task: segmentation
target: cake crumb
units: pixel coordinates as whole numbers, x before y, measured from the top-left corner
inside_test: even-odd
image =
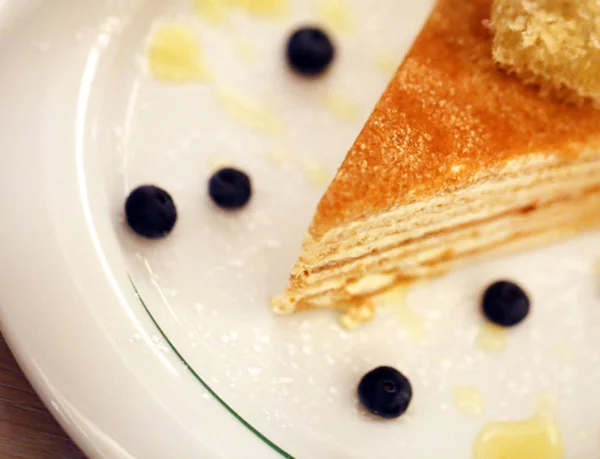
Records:
[[[362,324],[372,320],[375,315],[375,307],[371,302],[367,302],[361,305],[352,307],[343,312],[340,316],[340,321],[343,327],[349,330],[355,329]]]

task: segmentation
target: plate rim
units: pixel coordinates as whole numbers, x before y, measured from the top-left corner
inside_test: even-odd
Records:
[[[161,383],[174,382],[181,392],[198,389],[198,381],[137,298],[128,277],[120,276],[117,284],[111,286],[110,275],[97,257],[97,235],[90,232],[88,193],[80,189],[82,173],[85,184],[94,165],[76,160],[83,155],[81,139],[87,129],[87,100],[95,65],[105,49],[106,35],[79,42],[60,72],[64,80],[72,84],[70,92],[48,91],[45,77],[49,66],[57,66],[52,56],[41,54],[31,42],[29,35],[33,29],[42,34],[52,29],[52,21],[42,21],[49,6],[40,0],[33,0],[26,7],[3,10],[2,20],[6,24],[0,46],[6,53],[6,60],[19,63],[0,75],[0,87],[9,88],[26,82],[29,91],[8,91],[8,101],[16,109],[10,114],[0,114],[0,123],[10,132],[21,132],[23,124],[38,135],[6,136],[7,181],[1,186],[6,195],[21,197],[0,202],[0,209],[8,215],[5,237],[12,243],[0,245],[6,268],[0,281],[0,330],[25,375],[55,419],[89,457],[164,457],[160,447],[179,444],[179,449],[167,451],[180,457],[230,457],[226,451],[244,451],[264,457],[292,457],[245,421],[223,408],[227,405],[220,397],[197,400],[203,407],[203,426],[236,437],[236,446],[181,428],[182,405],[176,407],[156,398]],[[147,354],[138,352],[133,358],[130,343],[120,343],[107,331],[117,314],[135,329],[143,332]],[[63,0],[73,9],[71,17],[92,23],[101,12],[105,2],[86,3],[86,8],[71,0]],[[106,372],[120,381],[118,385],[103,388],[94,378],[78,377],[75,371],[65,371],[64,359],[79,371],[90,368],[96,378]],[[147,425],[150,417],[154,431],[159,432],[170,441],[145,442],[136,435],[136,425]],[[141,409],[109,413],[101,395],[125,401]],[[154,345],[149,336],[160,332],[175,352],[166,355]],[[81,259],[95,253],[94,262],[68,263],[74,255],[65,243],[70,237]],[[163,369],[151,379],[142,381],[144,368],[156,367],[158,361]],[[94,293],[101,292],[102,297],[91,300],[84,290],[95,282]],[[92,301],[111,307],[110,313],[89,307]],[[40,299],[51,299],[53,308],[39,308]],[[40,107],[39,118],[31,118],[30,107]],[[118,424],[127,426],[126,432],[115,434]],[[38,281],[33,289],[25,279]],[[141,2],[131,2],[133,10]],[[73,37],[59,37],[63,42]],[[113,247],[117,244],[113,231]]]

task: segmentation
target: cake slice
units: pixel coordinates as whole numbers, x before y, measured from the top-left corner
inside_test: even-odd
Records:
[[[493,34],[489,26],[492,0],[440,0],[407,56],[384,93],[319,204],[285,294],[273,300],[274,311],[286,313],[309,308],[338,308],[355,321],[371,317],[370,297],[412,279],[439,275],[459,264],[489,253],[533,247],[600,224],[600,112],[589,103],[569,104],[541,95],[538,89],[499,69],[492,57]]]

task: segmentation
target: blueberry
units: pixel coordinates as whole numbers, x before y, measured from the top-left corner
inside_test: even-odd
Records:
[[[296,72],[305,76],[315,76],[324,72],[330,65],[334,58],[335,52],[334,47],[330,39],[326,33],[320,29],[315,27],[303,27],[296,30],[290,37],[287,44],[287,58],[289,66]]]
[[[125,206],[125,213],[127,221],[131,228],[138,234],[148,238],[158,238],[166,236],[173,228],[177,219],[177,211],[174,203],[170,195],[164,190],[158,187],[150,185],[145,185],[138,187],[131,192],[126,201]]]
[[[247,174],[234,168],[223,168],[213,174],[209,182],[209,194],[212,199],[219,207],[229,210],[238,209],[246,205],[250,199],[252,193],[251,182]]]
[[[528,297],[524,290],[513,282],[507,281],[498,281],[488,287],[483,296],[482,305],[483,311],[486,317],[491,321],[502,326],[513,326],[524,320],[528,314],[530,309],[530,302]]]
[[[404,375],[394,368],[385,366],[381,366],[367,373],[361,380],[358,386],[358,396],[363,406],[372,413],[378,416],[389,419],[396,418],[403,414],[408,409],[412,396],[412,388],[410,382]]]

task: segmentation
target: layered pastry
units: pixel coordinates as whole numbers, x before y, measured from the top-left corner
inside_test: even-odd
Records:
[[[493,53],[494,34],[490,24],[492,0],[439,0],[417,40],[394,76],[320,202],[285,293],[272,301],[275,312],[287,313],[310,308],[335,308],[351,313],[359,320],[370,317],[370,297],[394,286],[419,278],[439,275],[460,264],[488,254],[541,245],[600,224],[600,113],[590,101],[573,105],[541,93],[540,89],[499,68],[492,55],[513,56],[513,64],[525,59],[521,41],[509,40],[502,31]],[[575,71],[582,79],[592,68],[583,66]],[[532,2],[512,1],[499,3],[523,4]]]

